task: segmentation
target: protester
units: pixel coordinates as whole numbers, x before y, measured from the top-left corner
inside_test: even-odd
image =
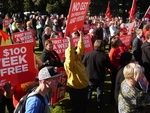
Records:
[[[18,19],[17,19],[15,23],[16,25],[16,29],[12,31],[13,32],[11,33],[22,32],[26,30],[26,28],[24,28],[22,20]]]
[[[122,31],[120,31],[122,35],[127,35],[128,34],[128,30],[125,25],[125,23],[122,23],[120,26],[120,30]]]
[[[103,27],[102,29],[103,22],[98,22],[96,26],[95,33],[97,35],[97,39],[99,39],[103,40]]]
[[[142,40],[141,39],[143,35],[143,31],[141,29],[137,29],[136,32],[136,37],[133,41],[132,46],[132,52],[136,61],[141,65],[143,64],[142,61],[142,49],[141,51]]]
[[[143,66],[145,69],[145,75],[148,81],[150,82],[150,31],[148,34],[147,32],[146,38],[146,42],[143,43],[141,47],[142,51],[142,58]]]
[[[129,63],[129,64],[125,66],[123,72],[125,79],[121,84],[120,92],[118,98],[118,107],[119,113],[146,113],[147,110],[146,107],[147,106],[146,103],[147,100],[146,99],[145,93],[147,93],[143,88],[141,84],[139,83],[142,79],[142,81],[146,79],[143,79],[144,75],[144,68],[137,63]],[[138,85],[139,87],[135,86]]]
[[[84,49],[83,38],[81,31],[80,32],[80,38],[78,42],[77,48],[75,51],[75,49],[72,45],[72,39],[71,37],[67,37],[68,41],[69,42],[68,47],[65,52],[65,58],[66,58],[64,63],[64,67],[68,78],[67,79],[67,83],[68,89],[67,87],[70,97],[71,103],[71,107],[72,113],[86,113],[87,105],[87,101],[88,87],[89,81],[85,66],[84,65],[82,62],[82,58],[84,53]]]
[[[2,113],[6,113],[6,106],[9,113],[13,113],[14,109],[13,103],[12,100],[12,95],[13,95],[11,91],[11,84],[9,83],[5,83],[2,89],[0,89],[0,112]]]
[[[31,81],[16,85],[15,84],[12,88],[13,98],[13,104],[16,108],[16,106],[21,98],[26,94],[29,90],[38,85],[38,81],[35,77],[35,81]],[[37,55],[35,53],[34,56],[34,65],[36,70],[34,74],[36,74],[33,76],[37,77],[35,76],[39,73],[38,72],[44,65]]]
[[[3,21],[1,13],[0,15],[0,30],[4,29],[3,28]]]
[[[47,66],[62,67],[63,67],[63,65],[60,59],[60,58],[55,50],[53,50],[53,44],[51,40],[49,39],[45,41],[45,48],[42,52],[41,56],[40,57],[41,61]]]
[[[42,36],[42,40],[43,48],[45,48],[45,41],[49,39],[50,39],[50,38],[52,34],[52,29],[49,27],[45,27],[44,32]]]
[[[92,45],[94,48],[94,43],[96,39],[97,41],[97,36],[95,32],[95,29],[90,29],[88,35],[89,33],[89,35],[91,39]]]
[[[113,37],[115,32],[116,32],[117,28],[114,22],[112,20],[110,23],[109,29],[110,33],[110,37]]]
[[[133,55],[129,52],[125,52],[121,54],[120,61],[120,66],[117,73],[115,85],[115,93],[114,91],[115,95],[116,109],[115,108],[116,113],[117,113],[118,109],[118,96],[120,91],[120,87],[122,82],[124,79],[123,70],[125,66],[129,63],[134,61],[134,59]]]
[[[103,98],[104,84],[106,72],[106,69],[111,68],[111,65],[108,55],[107,56],[104,50],[104,44],[102,40],[96,40],[94,44],[94,50],[85,54],[84,59],[83,57],[83,62],[87,70],[87,71],[89,78],[90,83],[89,84],[89,88],[88,99],[90,100],[92,95],[92,91],[93,92],[95,88],[97,92],[97,107],[100,108],[102,107],[103,103]]]
[[[3,27],[8,34],[11,35],[9,25],[10,25],[12,20],[9,15],[10,14],[6,14],[4,19],[3,20]]]
[[[120,59],[121,51],[119,47],[121,44],[121,40],[117,37],[113,37],[111,41],[111,50],[109,51],[109,55],[110,61],[113,67],[111,70],[111,76],[110,74],[111,80],[112,85],[111,83],[112,86],[111,87],[111,104],[114,104],[115,100],[114,102],[114,96],[115,82],[118,69],[120,65]]]
[[[13,103],[14,107],[16,107],[20,99],[29,91],[33,88],[37,86],[38,86],[38,82],[36,78],[35,77],[35,81],[32,81],[24,83],[18,85],[14,85],[12,89],[13,97]]]
[[[31,21],[27,21],[26,24],[26,29],[29,30],[33,30],[34,31],[33,27],[32,26]]]
[[[37,29],[37,36],[38,40],[39,44],[38,42],[39,48],[39,50],[42,51],[43,49],[42,37],[43,29],[42,20],[37,20],[36,31]]]
[[[61,32],[61,29],[58,23],[58,20],[56,19],[53,20],[52,30],[55,32]]]
[[[48,92],[57,88],[58,80],[57,82],[57,77],[63,75],[61,74],[56,73],[53,67],[51,66],[47,66],[49,67],[45,67],[40,70],[38,76],[39,82],[39,86],[29,94],[29,98],[28,96],[25,107],[25,113],[50,113],[50,109],[48,104],[49,102],[47,95]],[[43,96],[45,103],[46,104],[41,103],[43,102],[36,96],[32,94],[36,94],[35,93],[41,94]],[[32,95],[34,96],[31,96]]]

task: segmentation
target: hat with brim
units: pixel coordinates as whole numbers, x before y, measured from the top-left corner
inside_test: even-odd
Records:
[[[39,71],[38,75],[38,79],[41,80],[43,80],[51,78],[55,78],[60,76],[64,74],[58,74],[54,69],[54,67],[50,66],[48,66],[43,68]]]

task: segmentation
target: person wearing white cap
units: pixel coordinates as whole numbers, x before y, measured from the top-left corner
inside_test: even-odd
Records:
[[[61,76],[63,74],[60,74],[56,73],[53,67],[51,66],[47,66],[49,67],[45,67],[40,70],[38,74],[39,84],[39,86],[34,90],[36,91],[31,92],[29,95],[29,96],[27,99],[25,107],[25,113],[50,113],[50,110],[48,104],[49,101],[47,97],[47,93],[51,90],[53,90],[57,88],[58,80],[57,82],[57,77]],[[34,95],[33,94],[34,94],[36,93],[40,94],[44,98],[45,104],[43,104],[39,97],[38,97]],[[30,96],[31,95],[32,95],[34,96]]]

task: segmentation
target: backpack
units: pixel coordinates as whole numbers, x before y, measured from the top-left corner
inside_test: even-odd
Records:
[[[13,113],[25,113],[25,107],[27,99],[32,96],[37,96],[41,101],[43,105],[43,112],[44,112],[46,104],[44,99],[42,95],[38,93],[34,93],[32,94],[29,92],[21,98],[15,109]],[[29,96],[29,94],[30,94],[30,95]]]

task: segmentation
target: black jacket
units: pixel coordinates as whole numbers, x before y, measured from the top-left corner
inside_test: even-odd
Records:
[[[133,41],[132,46],[132,50],[135,60],[139,62],[140,65],[142,65],[142,52],[141,48],[142,42],[140,39],[136,37]]]
[[[105,73],[106,75],[105,71],[106,73],[106,68],[110,68],[110,66],[111,68],[110,63],[111,65],[108,55],[105,54],[105,52],[93,50],[94,51],[89,52],[84,56],[83,61],[84,64],[87,69],[87,74],[88,72],[89,79],[92,83],[92,81],[96,82],[94,81],[104,82],[105,78]]]
[[[150,75],[149,77],[150,71],[150,43],[148,42],[144,42],[141,47],[142,51],[142,57],[143,65],[145,69],[145,74],[149,82],[150,82]]]
[[[62,67],[63,65],[61,62],[59,57],[57,53],[55,53],[57,52],[53,50],[52,52],[45,49],[42,51],[41,57],[40,58],[43,63],[45,63],[46,66],[51,66],[58,67]]]

